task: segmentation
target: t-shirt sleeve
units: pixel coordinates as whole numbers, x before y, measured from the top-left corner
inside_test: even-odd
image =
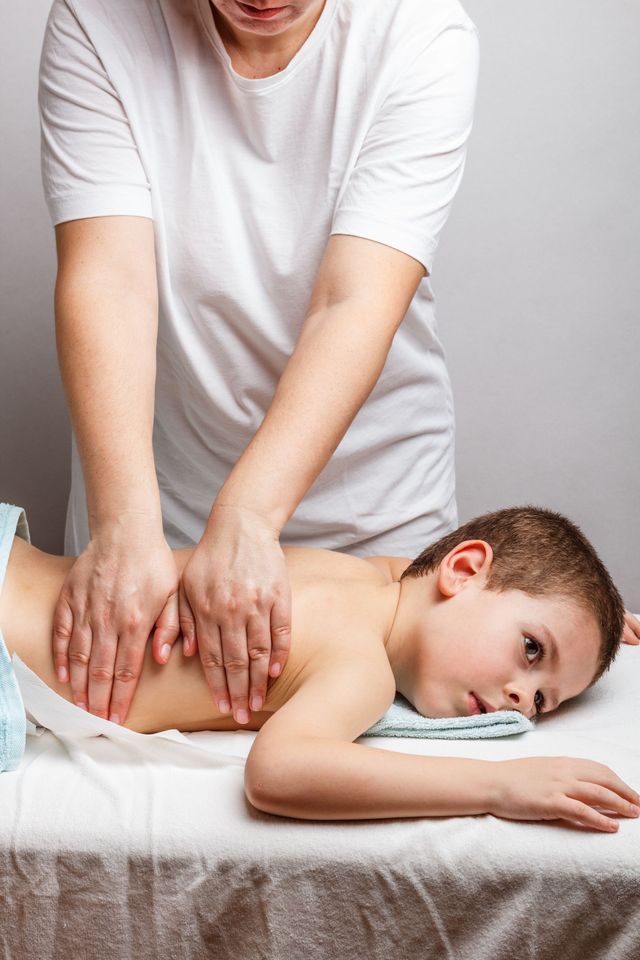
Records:
[[[125,110],[92,43],[68,0],[54,0],[46,26],[40,64],[38,97],[41,133],[41,168],[44,194],[53,225],[69,220],[110,215],[134,215],[152,218],[151,188],[145,173]]]
[[[348,234],[375,240],[405,252],[423,264],[430,273],[439,238],[463,175],[468,139],[471,131],[478,75],[478,39],[473,25],[456,25],[445,29],[403,69],[367,133],[352,173],[334,214],[331,234]]]

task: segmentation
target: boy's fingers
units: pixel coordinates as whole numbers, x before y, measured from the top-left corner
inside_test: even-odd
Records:
[[[602,764],[598,764],[598,776],[596,780],[593,779],[593,772],[591,771],[588,778],[580,778],[581,783],[591,784],[596,783],[605,788],[617,794],[629,802],[638,805],[640,802],[640,793],[624,781],[610,768]]]
[[[622,637],[622,641],[631,645],[640,645],[640,621],[633,614],[628,611],[625,611],[625,624]]]
[[[626,817],[638,817],[637,806],[629,801],[616,790],[596,783],[581,782],[573,794],[574,799],[579,799],[593,807],[598,807],[604,810],[608,810]]]
[[[616,831],[618,827],[617,821],[595,810],[588,804],[574,798],[566,797],[560,807],[559,815],[564,819],[572,820],[576,820],[583,825],[608,832]]]

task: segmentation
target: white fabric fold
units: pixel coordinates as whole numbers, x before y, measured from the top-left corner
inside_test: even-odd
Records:
[[[227,764],[231,762],[242,763],[243,759],[225,751],[215,751],[175,729],[171,729],[150,734],[137,732],[85,711],[61,697],[53,690],[14,653],[12,663],[25,706],[27,717],[27,735],[40,736],[46,728],[62,741],[76,741],[103,736],[114,742],[130,746],[137,754],[143,753],[158,758],[165,754],[173,759],[180,750],[185,754],[192,750],[207,755],[207,762]]]

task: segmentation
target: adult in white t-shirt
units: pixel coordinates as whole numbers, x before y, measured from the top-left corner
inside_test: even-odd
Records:
[[[214,699],[242,723],[262,705],[268,680],[286,663],[290,629],[290,594],[281,544],[333,548],[359,556],[385,553],[412,556],[456,525],[453,404],[429,278],[438,239],[462,176],[475,96],[478,56],[476,30],[457,0],[295,0],[272,15],[261,0],[253,6],[225,0],[55,0],[47,23],[40,70],[43,184],[58,243],[56,315],[59,359],[75,435],[66,551],[79,554],[59,598],[54,629],[55,664],[70,671],[74,698],[98,715],[125,718],[139,676],[146,640],[154,625],[153,656],[162,664],[182,628],[184,653],[199,651]],[[196,548],[179,584],[170,548],[194,544]]]

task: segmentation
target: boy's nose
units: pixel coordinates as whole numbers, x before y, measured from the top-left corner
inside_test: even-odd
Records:
[[[535,711],[534,701],[535,695],[535,690],[529,691],[525,685],[514,683],[509,683],[505,688],[506,698],[510,705],[504,709],[516,709],[528,717]]]

